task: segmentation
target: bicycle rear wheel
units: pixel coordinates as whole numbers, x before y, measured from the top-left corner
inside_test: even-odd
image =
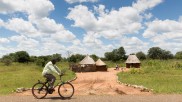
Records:
[[[72,84],[68,82],[65,83],[60,85],[58,89],[58,91],[59,95],[63,98],[71,98],[73,96],[74,92],[74,88]]]
[[[48,89],[46,85],[43,83],[36,83],[32,88],[32,93],[35,98],[40,99],[44,98],[48,93],[47,89]]]

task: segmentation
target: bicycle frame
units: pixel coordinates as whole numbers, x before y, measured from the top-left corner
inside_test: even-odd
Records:
[[[60,79],[56,79],[56,80],[60,80],[60,82],[59,82],[55,85],[52,87],[55,88],[60,85],[65,83],[67,82],[62,81],[61,76]],[[38,83],[42,83],[46,85],[48,88],[49,86],[49,80],[48,82],[47,78],[45,82],[43,82],[39,80],[38,79]],[[47,84],[48,84],[48,85],[47,86]]]
[[[60,75],[60,79],[56,79],[60,81],[55,81],[57,82],[53,84],[55,84],[53,87],[54,89],[48,87],[50,86],[49,80],[45,79],[47,80],[43,81],[38,80],[38,83],[34,84],[34,86],[32,88],[32,93],[34,97],[40,99],[45,97],[48,93],[51,94],[55,91],[54,90],[58,85],[58,91],[59,95],[63,98],[68,98],[72,97],[72,96],[74,93],[74,88],[72,84],[70,83],[68,82],[70,81],[63,81],[61,78],[61,77]],[[67,97],[67,94],[64,94],[65,91],[59,91],[63,89],[67,91],[67,86],[66,88],[67,84],[71,89],[70,93],[71,92]],[[42,92],[45,92],[41,95],[43,96],[41,97],[38,95]],[[42,83],[42,86],[36,88],[36,85],[41,85]],[[36,91],[35,92],[33,91],[36,90],[39,92],[36,93]]]

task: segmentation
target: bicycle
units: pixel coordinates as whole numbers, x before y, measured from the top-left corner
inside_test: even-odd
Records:
[[[53,89],[49,89],[49,85],[50,86],[48,79],[47,81],[47,78],[45,82],[41,82],[39,79],[38,82],[33,85],[32,89],[32,93],[35,98],[40,99],[45,98],[48,93],[51,94],[54,92],[56,87],[58,86],[58,92],[61,98],[65,99],[67,98],[71,98],[73,96],[74,92],[74,87],[71,83],[67,81],[67,82],[62,81],[61,77],[64,75],[60,75],[60,81],[61,82],[57,83],[58,84],[54,86]]]

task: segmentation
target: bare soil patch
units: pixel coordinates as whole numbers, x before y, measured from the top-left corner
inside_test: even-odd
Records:
[[[118,83],[117,80],[117,75],[115,75],[119,72],[121,72],[121,70],[114,70],[114,68],[109,68],[107,72],[92,72],[80,73],[76,73],[77,77],[77,79],[76,80],[72,82],[74,86],[76,91],[75,92],[76,95],[113,95],[124,94],[135,95],[144,94],[149,95],[153,93],[149,92],[141,92],[140,89],[138,89],[131,87],[126,86]],[[124,72],[130,70],[128,69],[124,69]]]
[[[121,72],[121,70],[114,70],[114,68],[109,68],[107,72],[92,72],[76,73],[77,79],[72,82],[71,82],[74,86],[75,90],[75,94],[73,95],[126,95],[150,95],[153,93],[151,92],[141,92],[141,90],[136,88],[131,87],[123,85],[124,84],[119,84],[117,81],[117,75],[115,75],[119,72]],[[18,93],[15,95],[32,95],[30,90],[22,93]],[[51,95],[58,95],[57,90]],[[124,72],[130,70],[125,68],[124,68]]]

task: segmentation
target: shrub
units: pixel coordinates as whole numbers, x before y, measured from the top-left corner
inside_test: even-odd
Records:
[[[144,71],[141,69],[132,69],[130,72],[130,74],[144,74]]]
[[[12,62],[13,62],[11,57],[7,55],[5,55],[4,57],[3,55],[2,62],[7,66],[8,66],[12,64]]]

